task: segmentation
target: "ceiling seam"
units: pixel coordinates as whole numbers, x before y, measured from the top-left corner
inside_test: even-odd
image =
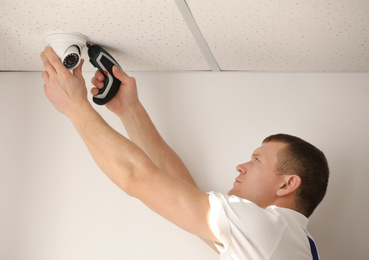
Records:
[[[201,50],[206,60],[212,71],[220,71],[220,68],[208,45],[199,28],[186,2],[186,0],[174,0],[177,6],[193,36],[194,37],[197,44]]]

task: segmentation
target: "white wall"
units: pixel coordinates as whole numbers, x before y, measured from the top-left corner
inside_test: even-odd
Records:
[[[163,136],[185,161],[199,185],[205,191],[214,190],[228,192],[236,176],[235,165],[247,160],[254,149],[258,147],[263,138],[271,134],[281,132],[297,135],[311,142],[324,151],[330,163],[331,177],[327,196],[310,220],[309,227],[318,244],[323,259],[367,259],[368,255],[366,245],[369,240],[369,210],[368,206],[369,132],[369,74],[337,74],[239,73],[225,72],[221,73],[200,72],[196,73],[130,73],[137,78],[141,99]],[[131,259],[217,259],[216,254],[196,237],[181,230],[150,211],[140,202],[126,195],[110,182],[94,163],[80,138],[67,118],[57,112],[44,96],[40,73],[2,73],[0,75],[0,156],[1,160],[0,181],[0,259],[12,260]],[[116,128],[123,132],[120,122],[103,107],[98,107],[99,112]],[[93,73],[85,73],[88,83]]]

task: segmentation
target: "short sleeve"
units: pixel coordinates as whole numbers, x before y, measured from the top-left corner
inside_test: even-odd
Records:
[[[235,196],[230,196],[217,192],[209,192],[209,201],[210,207],[209,220],[209,224],[213,233],[222,244],[216,242],[215,245],[220,252],[220,259],[307,259],[301,257],[301,251],[309,257],[308,242],[305,232],[307,220],[302,214],[287,208],[282,208],[275,206],[270,206],[265,209],[246,199]]]
[[[209,222],[210,226],[213,233],[222,243],[222,245],[218,243],[214,242],[215,245],[220,252],[226,251],[229,246],[231,238],[231,234],[228,219],[223,207],[224,203],[224,197],[216,195],[218,194],[214,192],[209,192],[209,200],[211,211],[210,209]]]

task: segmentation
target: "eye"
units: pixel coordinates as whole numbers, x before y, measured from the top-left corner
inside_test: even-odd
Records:
[[[251,157],[252,161],[257,162],[261,162],[259,158],[259,154],[252,154],[252,159]]]

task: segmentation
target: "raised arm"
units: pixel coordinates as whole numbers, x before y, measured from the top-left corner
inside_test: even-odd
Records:
[[[107,108],[117,115],[122,121],[131,141],[140,147],[163,172],[179,179],[196,188],[198,188],[188,169],[180,158],[163,139],[157,130],[145,109],[138,99],[136,83],[134,78],[130,77],[125,73],[114,67],[113,70],[114,74],[122,83],[120,89],[115,97],[110,102],[106,104]],[[92,95],[97,94],[99,90],[104,86],[104,75],[98,70],[91,82],[96,87],[91,90]],[[213,250],[218,251],[212,241],[207,239],[202,238],[204,242],[210,246]]]
[[[47,47],[41,55],[46,71],[41,74],[45,82],[44,89],[46,95],[56,109],[67,116],[72,122],[84,141],[97,164],[108,177],[126,193],[139,199],[156,212],[178,226],[206,240],[220,241],[211,230],[209,223],[209,215],[210,207],[207,194],[183,181],[172,176],[176,174],[167,173],[157,166],[141,148],[112,129],[91,106],[87,99],[87,93],[81,69],[82,64],[71,73],[65,68],[51,48]]]
[[[134,78],[130,77],[125,73],[114,67],[114,75],[121,80],[122,84],[118,93],[106,106],[120,118],[129,136],[131,141],[138,145],[152,160],[157,166],[165,172],[174,176],[182,180],[195,187],[197,187],[195,182],[184,164],[177,154],[170,148],[160,135],[154,125],[148,114],[138,98],[136,84]],[[90,91],[93,95],[98,93],[98,89],[103,87],[104,75],[98,70],[91,82],[96,86]]]

